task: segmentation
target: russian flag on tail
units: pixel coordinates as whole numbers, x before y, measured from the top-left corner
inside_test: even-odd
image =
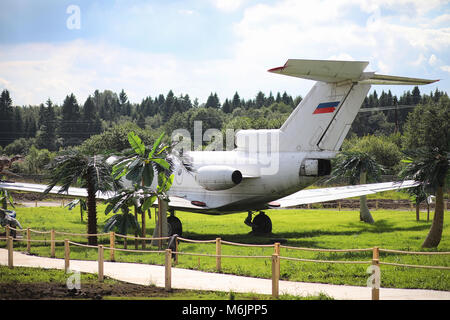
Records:
[[[321,103],[318,105],[313,113],[314,114],[333,113],[338,105],[339,105],[340,101],[335,101],[337,102],[329,102]]]

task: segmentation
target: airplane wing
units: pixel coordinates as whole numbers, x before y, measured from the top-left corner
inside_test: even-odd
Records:
[[[411,180],[400,182],[392,182],[368,184],[349,186],[325,188],[301,190],[293,194],[274,201],[280,207],[291,207],[306,204],[330,201],[335,200],[360,196],[391,190],[395,190],[412,187],[419,185],[421,183]]]
[[[338,187],[311,189],[302,190],[295,193],[272,202],[273,207],[291,207],[306,204],[330,201],[335,200],[354,197],[386,191],[412,187],[419,185],[419,183],[411,180],[400,182],[390,182]],[[11,190],[28,192],[43,193],[47,185],[40,184],[13,182],[0,182],[0,188]],[[203,203],[198,204],[194,201],[174,196],[170,196],[169,207],[191,211],[203,211],[209,208]],[[49,193],[54,194],[65,195],[73,197],[87,197],[87,191],[83,188],[70,187],[67,193],[60,193],[60,187],[53,187]],[[115,192],[97,192],[96,199],[106,200],[114,196]],[[155,201],[154,206],[158,203]]]
[[[38,193],[44,193],[48,185],[30,183],[12,182],[6,182],[0,181],[0,189],[4,189],[18,191]],[[189,200],[179,197],[173,196],[169,196],[169,207],[184,209],[189,209],[198,211],[202,211],[208,208],[205,206],[195,205]],[[87,190],[83,188],[70,187],[67,193],[60,193],[60,187],[55,187],[50,190],[49,194],[56,194],[64,196],[77,197],[87,198]],[[106,200],[114,196],[116,194],[113,192],[97,192],[96,197],[97,199]],[[157,199],[153,205],[157,206]]]
[[[12,182],[0,182],[0,189],[4,189],[11,190],[28,192],[43,193],[47,189],[47,185],[30,183]],[[67,193],[60,193],[60,187],[56,186],[50,190],[49,193],[54,194],[71,196],[72,197],[87,197],[87,189],[83,188],[70,187]],[[106,200],[114,195],[114,192],[97,192],[96,197],[98,199]]]

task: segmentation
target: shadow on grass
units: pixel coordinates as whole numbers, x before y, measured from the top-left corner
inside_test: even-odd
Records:
[[[255,235],[251,233],[223,234],[219,232],[214,234],[210,233],[206,233],[184,232],[183,237],[195,240],[211,240],[219,237],[223,240],[234,242],[249,244],[271,244],[275,242],[274,240],[286,240],[286,244],[289,245],[302,247],[321,248],[318,244],[320,242],[311,239],[323,236],[350,236],[359,235],[363,233],[372,233],[376,234],[413,231],[424,231],[430,228],[429,223],[423,223],[413,226],[406,227],[397,225],[385,219],[380,219],[373,224],[369,224],[359,221],[351,222],[344,225],[339,225],[339,228],[346,229],[341,231],[323,230],[311,230],[274,233],[266,235]]]
[[[429,223],[423,223],[413,226],[407,227],[399,226],[385,219],[381,219],[372,224],[368,224],[360,221],[356,222],[351,222],[345,225],[341,225],[342,227],[357,229],[357,231],[351,234],[364,232],[373,233],[385,233],[405,231],[420,231],[427,230],[431,227]]]

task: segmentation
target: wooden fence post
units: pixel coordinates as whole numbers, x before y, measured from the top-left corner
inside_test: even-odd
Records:
[[[380,279],[379,258],[379,247],[374,247],[373,250],[373,254],[372,263],[374,275],[372,286],[372,300],[379,300],[379,289]]]
[[[221,270],[221,238],[216,238],[216,268],[219,273]]]
[[[275,254],[272,254],[272,298],[277,299],[279,296],[279,286],[280,268],[280,260],[279,255]]]
[[[279,255],[280,255],[280,243],[278,242],[276,243],[274,243],[274,254]]]
[[[12,269],[13,267],[13,239],[10,235],[7,239],[8,255],[8,267]]]
[[[31,233],[30,228],[27,228],[27,252],[30,253],[31,253]]]
[[[51,231],[51,258],[55,258],[55,231],[53,228]]]
[[[172,250],[170,249],[166,249],[165,252],[165,290],[167,291],[171,291],[171,276],[172,256]]]
[[[8,225],[5,226],[6,234],[7,235],[5,235],[7,239],[10,237],[10,226]]]
[[[98,280],[101,282],[103,282],[104,278],[104,250],[103,245],[99,245],[98,248]]]
[[[115,249],[114,251],[115,245],[115,232],[111,231],[110,234],[110,261],[115,261]]]
[[[70,247],[69,240],[67,239],[64,240],[65,254],[64,253],[65,261],[65,272],[67,273],[70,267]]]

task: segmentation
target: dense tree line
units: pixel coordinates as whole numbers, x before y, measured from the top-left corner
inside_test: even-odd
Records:
[[[244,129],[279,128],[302,98],[299,96],[294,98],[285,92],[267,95],[260,91],[253,99],[242,99],[236,91],[232,98],[221,101],[217,93],[211,92],[205,103],[200,103],[196,98],[192,101],[188,94],[175,95],[171,89],[166,95],[147,96],[139,103],[131,103],[123,89],[119,94],[106,90],[102,92],[97,90],[82,103],[78,101],[73,93],[68,94],[61,105],[55,105],[50,99],[38,106],[14,106],[9,91],[5,88],[0,94],[0,152],[9,154],[24,153],[33,145],[40,149],[52,151],[81,144],[90,137],[101,133],[116,125],[131,122],[143,129],[159,132],[164,131],[169,134],[175,129],[183,128],[193,133],[194,121],[202,121],[202,132],[210,128],[225,129]],[[392,95],[391,91],[378,94],[376,90],[365,98],[362,108],[374,108],[398,105],[404,107],[397,110],[387,110],[359,113],[352,127],[350,135],[364,136],[368,134],[382,134],[386,135],[396,132],[402,132],[407,116],[414,108],[403,108],[432,101],[436,102],[448,94],[437,89],[429,94],[422,94],[417,86],[412,91],[408,91],[399,97]]]
[[[398,109],[393,108],[389,110],[366,112],[360,112],[352,125],[351,131],[360,137],[369,134],[390,134],[396,132],[403,132],[406,120],[409,113],[413,111],[413,107],[420,104],[425,104],[429,102],[437,103],[442,96],[447,96],[447,93],[437,90],[431,91],[429,95],[421,93],[419,89],[416,85],[412,91],[406,91],[401,97],[393,96],[390,90],[387,92],[383,91],[379,96],[376,90],[367,96],[363,103],[362,108],[374,108],[393,107],[398,106]],[[406,107],[411,105],[411,109]]]

